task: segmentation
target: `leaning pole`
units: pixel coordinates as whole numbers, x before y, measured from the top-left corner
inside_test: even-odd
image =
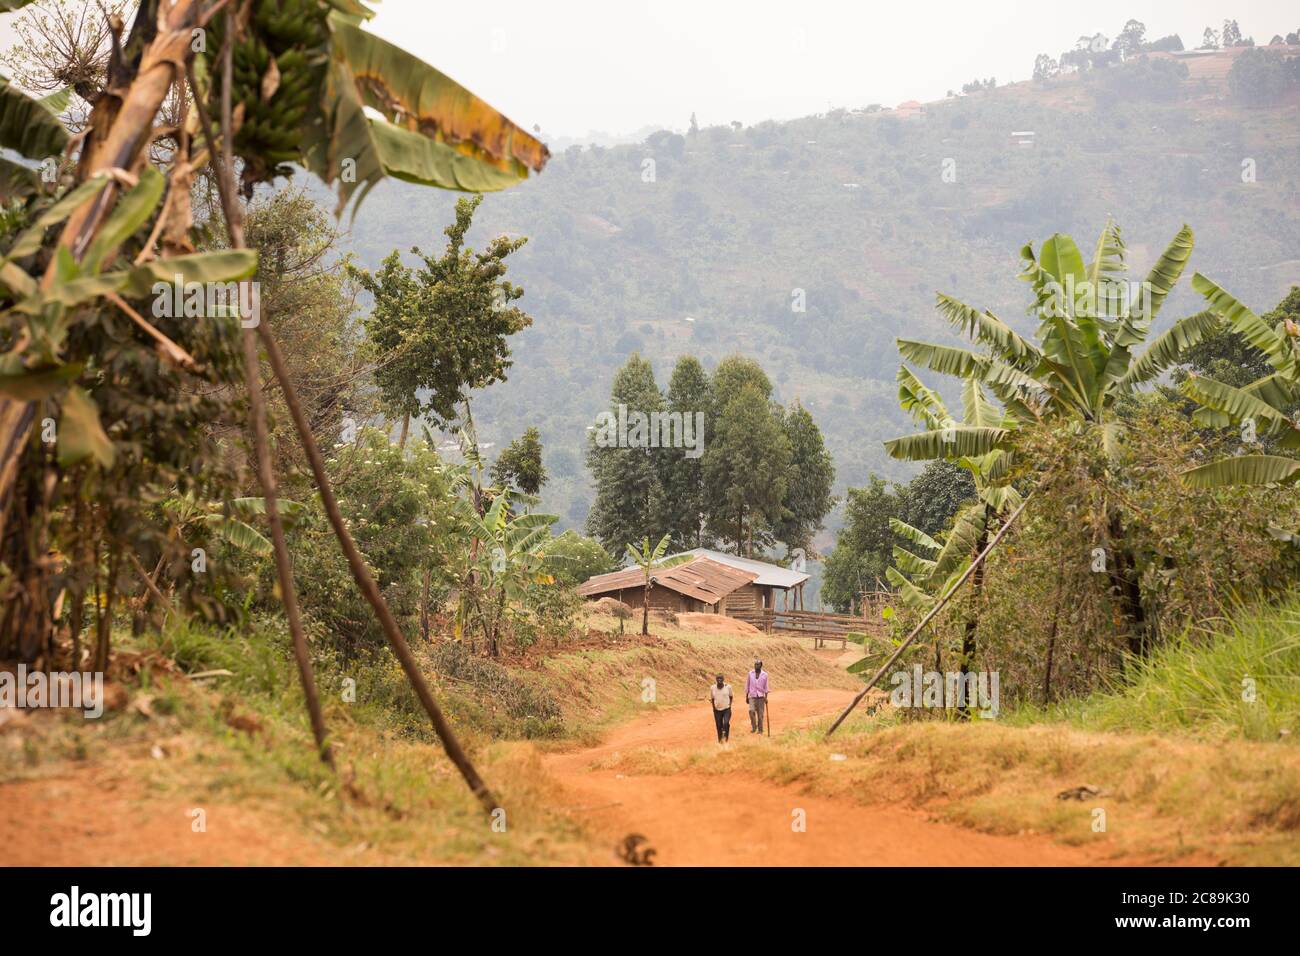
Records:
[[[829,738],[896,661],[907,649],[928,624],[948,603],[999,542],[1024,510],[1033,494],[1030,494],[1020,505],[994,537],[943,597],[926,615],[875,674],[838,717],[826,732],[824,739]]]

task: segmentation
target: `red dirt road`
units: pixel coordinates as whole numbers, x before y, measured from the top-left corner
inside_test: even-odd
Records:
[[[801,786],[785,786],[755,776],[688,771],[667,775],[639,774],[595,766],[646,747],[660,752],[719,751],[706,701],[695,705],[656,712],[613,730],[598,747],[546,756],[545,766],[571,796],[565,809],[608,838],[612,848],[633,832],[644,835],[655,852],[654,865],[860,865],[1079,865],[1093,862],[1082,850],[1058,845],[1043,836],[1001,837],[931,821],[921,812],[894,806],[867,806],[805,792]],[[777,730],[839,711],[852,697],[851,692],[839,690],[792,690],[773,695]],[[772,747],[775,742],[751,735],[742,697],[733,711],[731,747]],[[805,811],[806,831],[794,832],[795,809]]]
[[[241,806],[203,800],[204,830],[196,833],[192,808],[178,798],[153,795],[121,764],[94,768],[72,767],[66,775],[5,783],[0,789],[5,812],[0,813],[0,866],[191,866],[338,865],[349,862],[348,856],[306,833]]]

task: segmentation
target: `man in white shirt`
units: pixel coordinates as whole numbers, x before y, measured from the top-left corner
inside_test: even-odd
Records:
[[[724,676],[719,673],[716,677],[716,683],[709,688],[716,730],[719,744],[729,742],[730,723],[732,702],[732,689],[730,684],[724,683]]]

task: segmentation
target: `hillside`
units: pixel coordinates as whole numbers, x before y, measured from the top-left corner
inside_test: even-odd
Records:
[[[592,496],[583,459],[586,428],[606,402],[612,374],[634,350],[651,357],[663,385],[674,357],[690,350],[709,363],[736,350],[758,359],[772,375],[780,401],[802,400],[820,423],[837,466],[837,492],[875,472],[903,479],[911,469],[884,457],[879,442],[904,428],[894,398],[895,336],[948,338],[951,334],[932,309],[938,288],[1026,328],[1024,287],[1016,280],[1019,247],[1062,230],[1091,241],[1110,213],[1123,225],[1134,273],[1143,273],[1183,221],[1197,230],[1193,263],[1259,309],[1268,309],[1300,275],[1299,101],[1262,109],[1240,108],[1227,101],[1224,54],[1190,60],[1190,74],[1169,101],[1142,98],[1161,92],[1125,89],[1116,69],[1030,82],[928,104],[920,116],[850,110],[745,128],[714,127],[683,135],[658,132],[639,145],[566,149],[536,179],[484,200],[471,241],[506,231],[531,238],[510,266],[535,325],[516,337],[510,379],[476,397],[475,412],[481,436],[498,448],[532,424],[540,429],[551,479],[543,503],[569,526],[581,526]],[[369,196],[349,241],[361,263],[371,268],[392,248],[437,247],[455,196],[388,183]],[[1162,314],[1160,327],[1198,307],[1185,283]],[[1036,146],[1018,146],[1010,133],[1034,130]],[[796,288],[806,294],[806,312],[791,310]],[[1245,160],[1253,160],[1255,182],[1242,182]],[[940,178],[947,158],[956,182]],[[653,159],[653,182],[642,180]]]

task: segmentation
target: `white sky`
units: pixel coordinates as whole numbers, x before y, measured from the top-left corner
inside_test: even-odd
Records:
[[[684,129],[693,110],[702,125],[792,118],[836,107],[936,99],[972,78],[1027,79],[1039,51],[1057,56],[1081,35],[1100,31],[1112,39],[1130,16],[1146,23],[1149,39],[1177,32],[1189,48],[1198,45],[1205,25],[1219,29],[1226,15],[1236,18],[1244,34],[1262,42],[1300,27],[1300,13],[1293,0],[1103,0],[1069,4],[999,0],[915,0],[887,3],[858,0],[640,0],[493,0],[460,7],[430,0],[385,0],[370,28],[449,74],[527,128],[539,124],[547,136],[580,137],[593,130],[624,134],[651,124]],[[0,16],[0,49],[12,44],[11,15]]]
[[[1029,78],[1036,53],[1058,55],[1084,33],[1115,37],[1130,16],[1146,24],[1148,39],[1179,32],[1186,47],[1196,47],[1207,24],[1221,30],[1224,17],[1236,18],[1244,34],[1261,43],[1300,27],[1300,10],[1292,0],[1097,0],[1068,4],[1003,0],[913,0],[906,2],[799,0],[642,0],[494,0],[473,6],[463,29],[446,26],[453,8],[423,0],[385,0],[370,29],[441,69],[528,129],[538,123],[547,135],[576,137],[593,130],[624,134],[650,124],[684,129],[693,110],[702,125],[792,118],[836,107],[937,99],[973,78],[995,76],[999,82]]]

